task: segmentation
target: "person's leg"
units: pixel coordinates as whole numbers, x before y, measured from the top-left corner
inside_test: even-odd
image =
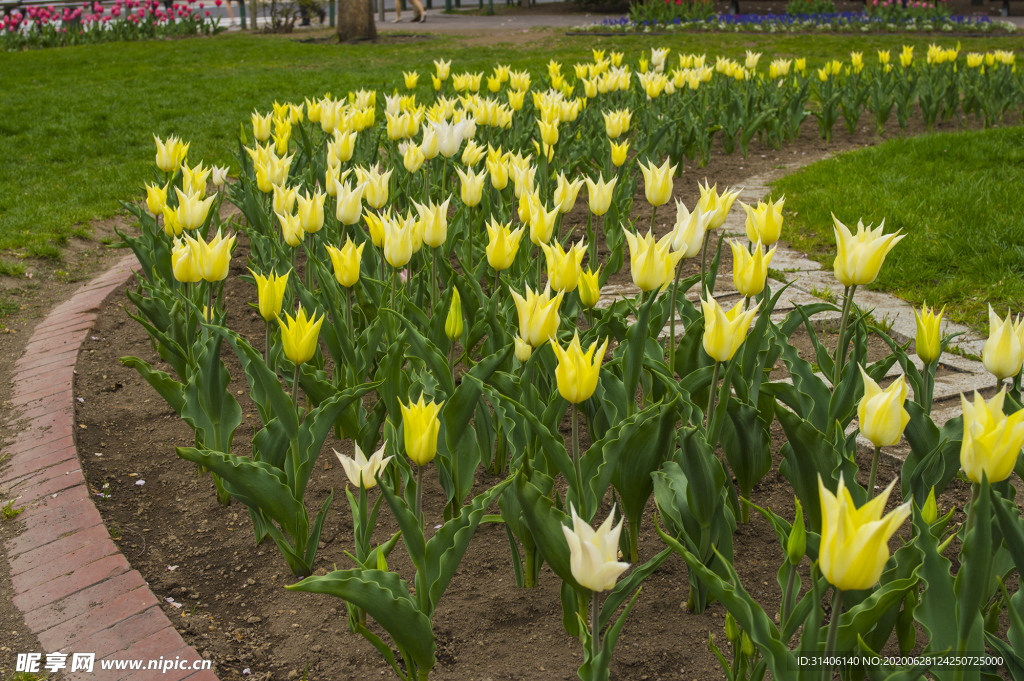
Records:
[[[235,18],[231,2],[231,0],[225,0],[225,4],[227,11],[229,15],[229,25],[234,25]]]
[[[410,0],[415,12],[413,22],[422,21],[425,19],[424,9],[423,5],[420,0]]]
[[[399,23],[401,16],[401,0],[394,0],[395,16],[391,23]]]

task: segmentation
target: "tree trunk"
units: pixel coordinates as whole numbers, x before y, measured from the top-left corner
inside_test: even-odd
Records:
[[[372,0],[338,0],[337,36],[340,42],[355,40],[376,40],[377,34],[372,7]]]

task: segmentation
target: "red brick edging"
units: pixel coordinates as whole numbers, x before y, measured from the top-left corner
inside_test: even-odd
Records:
[[[0,471],[0,499],[18,498],[17,507],[23,507],[24,531],[4,545],[10,563],[15,605],[24,613],[27,626],[37,637],[44,650],[15,652],[42,653],[41,672],[47,653],[67,653],[65,676],[68,680],[113,681],[118,679],[176,681],[219,681],[213,671],[176,670],[162,671],[101,670],[100,660],[200,660],[201,656],[181,639],[140,573],[132,568],[110,537],[88,489],[75,448],[73,386],[78,351],[89,332],[105,299],[127,280],[138,261],[129,255],[103,274],[87,283],[36,326],[21,358],[15,362],[12,403],[17,413],[9,422],[22,424],[13,443],[2,451],[11,455],[6,468]],[[73,653],[96,653],[93,673],[69,673]]]

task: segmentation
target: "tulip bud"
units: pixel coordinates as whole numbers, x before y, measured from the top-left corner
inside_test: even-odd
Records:
[[[860,369],[864,386],[864,394],[858,405],[858,416],[861,433],[877,447],[891,446],[897,443],[910,419],[909,414],[903,406],[906,399],[907,389],[906,380],[901,376],[883,391],[861,366]]]
[[[614,141],[610,141],[611,149],[611,159],[614,166],[620,167],[626,162],[629,146],[629,142],[624,142],[621,144],[616,144]]]
[[[461,298],[458,289],[454,287],[450,307],[445,324],[445,333],[449,340],[454,342],[461,337],[463,330],[463,314],[461,304]]]
[[[408,408],[404,403],[399,402],[402,415],[406,453],[411,460],[419,466],[424,466],[436,457],[438,435],[440,423],[437,415],[445,402],[425,403],[422,393],[417,404],[410,402]]]
[[[917,330],[916,337],[916,354],[921,360],[926,365],[936,361],[941,353],[941,325],[944,309],[937,315],[924,304],[921,311],[914,310]]]
[[[724,628],[726,636],[730,643],[735,643],[740,635],[740,630],[736,623],[735,619],[730,612],[727,611]]]
[[[929,525],[933,524],[937,520],[938,514],[937,504],[934,487],[932,487],[926,500],[924,505],[921,509],[921,515],[923,520]]]
[[[794,521],[787,542],[787,554],[790,564],[795,567],[801,562],[806,552],[806,529],[804,524],[802,506],[799,499],[795,499],[795,504],[796,508]]]
[[[520,363],[524,363],[529,360],[532,354],[532,348],[529,344],[522,340],[518,334],[514,338],[515,356]]]
[[[753,657],[755,650],[754,644],[746,632],[745,631],[741,633],[741,651],[748,659]]]
[[[984,345],[983,356],[983,363],[986,369],[1000,381],[1020,373],[1024,359],[1024,351],[1019,337],[1016,333],[1009,310],[1006,319],[1000,319],[989,304],[990,334]]]
[[[258,309],[261,316],[266,322],[277,318],[280,312],[284,295],[286,291],[289,274],[278,277],[272,270],[266,278],[250,269],[250,272],[256,281],[258,297]]]
[[[585,307],[592,308],[596,305],[600,298],[601,291],[600,282],[600,266],[597,272],[592,272],[589,266],[586,272],[581,272],[579,276],[579,293],[581,301]]]

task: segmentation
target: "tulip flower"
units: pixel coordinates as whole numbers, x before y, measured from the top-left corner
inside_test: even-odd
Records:
[[[775,247],[763,254],[760,241],[755,243],[752,254],[743,245],[734,240],[730,240],[733,257],[733,276],[735,289],[748,299],[761,293],[764,289],[770,263],[775,251]]]
[[[356,442],[353,457],[344,456],[336,450],[333,450],[351,483],[358,488],[366,490],[373,488],[377,483],[377,478],[392,458],[392,456],[384,457],[386,446],[386,439],[382,446],[367,459]]]
[[[624,232],[630,251],[630,269],[634,284],[644,292],[657,291],[671,283],[676,266],[683,256],[683,251],[671,252],[672,234],[667,235],[656,243],[650,230],[644,238],[627,230]]]
[[[589,178],[584,178],[588,188],[588,206],[591,213],[597,216],[602,216],[608,212],[618,178],[614,177],[607,183],[603,180],[603,176],[599,174],[599,178],[596,183]]]
[[[168,184],[161,187],[159,185],[146,183],[145,186],[147,194],[147,208],[155,217],[163,214],[164,209],[166,205]]]
[[[466,146],[461,157],[464,165],[468,167],[473,167],[477,165],[481,159],[483,159],[487,151],[481,146],[472,141],[469,141]]]
[[[433,129],[437,138],[439,153],[447,159],[452,157],[458,152],[467,131],[465,122],[449,123],[445,121],[433,122]]]
[[[822,521],[819,565],[823,576],[840,592],[870,589],[876,585],[889,558],[888,541],[910,513],[909,501],[883,516],[884,509],[896,479],[878,496],[857,509],[841,475],[836,495],[826,488],[819,474],[819,491]],[[834,609],[834,620],[838,620],[839,609]]]
[[[413,244],[413,233],[416,229],[416,222],[411,219],[403,219],[399,217],[391,218],[387,216],[382,216],[381,223],[384,232],[383,249],[385,258],[390,265],[397,270],[405,266],[411,259],[414,251]]]
[[[833,265],[836,279],[845,286],[865,285],[871,283],[875,280],[887,254],[896,244],[906,236],[895,233],[884,235],[884,220],[875,230],[859,221],[857,234],[853,235],[848,228],[833,215],[838,254]]]
[[[705,213],[717,208],[715,216],[708,225],[708,231],[721,227],[740,192],[726,189],[719,195],[716,184],[709,188],[706,179],[704,185],[698,184],[700,198],[698,202],[698,208]]]
[[[442,59],[438,60],[434,60],[434,63],[438,79],[444,81],[448,79],[449,75],[451,62],[450,60],[446,62]]]
[[[297,189],[274,184],[273,189],[273,195],[272,206],[274,211],[278,213],[290,213],[293,211],[297,197]]]
[[[552,146],[556,144],[559,140],[558,121],[548,123],[541,119],[537,119],[537,123],[539,128],[541,140],[547,145]]]
[[[985,368],[996,377],[999,382],[1007,378],[1015,376],[1021,372],[1024,355],[1020,338],[1015,331],[1014,325],[1009,310],[1005,319],[1000,319],[989,304],[990,333],[985,343],[982,357]]]
[[[533,349],[529,344],[522,340],[518,333],[514,338],[514,353],[520,364],[525,364],[531,357]]]
[[[668,202],[671,197],[673,188],[672,178],[678,166],[669,166],[671,159],[666,159],[663,165],[659,167],[649,160],[646,165],[641,164],[640,168],[643,174],[645,183],[645,196],[654,209]],[[652,229],[653,227],[653,216],[652,218]]]
[[[203,167],[201,162],[191,169],[186,163],[181,166],[182,180],[182,188],[185,194],[190,195],[197,195],[200,200],[206,196],[207,182],[211,169]]]
[[[984,475],[990,483],[1000,482],[1008,478],[1012,473],[1024,442],[1024,409],[1006,416],[1003,406],[1006,392],[1005,388],[986,402],[976,391],[973,405],[961,394],[963,417],[963,434],[960,457],[961,467],[968,478],[975,483],[981,483]]]
[[[926,366],[938,360],[941,353],[941,325],[944,308],[936,315],[933,309],[929,310],[925,303],[920,313],[915,309],[916,331],[916,354]]]
[[[550,298],[550,285],[546,286],[542,293],[536,293],[527,285],[525,299],[516,292],[510,289],[511,294],[516,305],[519,319],[519,335],[524,341],[534,348],[539,347],[555,336],[560,322],[559,307],[564,294],[559,291],[554,298]]]
[[[384,207],[388,200],[389,188],[389,180],[393,170],[388,170],[383,173],[378,172],[378,168],[375,166],[368,170],[361,168],[355,169],[358,181],[366,186],[365,193],[365,198],[368,205],[373,208],[378,210]]]
[[[425,403],[422,394],[417,403],[410,402],[408,407],[400,402],[406,454],[417,466],[416,505],[415,510],[416,516],[422,520],[422,489],[423,467],[435,458],[437,447],[437,442],[440,423],[438,415],[444,402]]]
[[[192,239],[186,235],[186,239],[193,250],[198,264],[200,276],[206,281],[212,283],[224,280],[228,274],[231,255],[236,240],[234,235],[227,238],[223,237],[220,228],[217,233],[208,243],[201,238]]]
[[[883,391],[861,366],[860,369],[864,386],[864,394],[858,405],[858,417],[861,433],[875,446],[867,489],[869,497],[873,497],[881,447],[895,445],[901,437],[910,417],[904,406],[908,387],[902,375]]]
[[[712,209],[711,212],[703,212],[698,205],[691,213],[681,201],[676,202],[677,211],[675,224],[671,233],[671,247],[673,251],[681,251],[683,260],[694,257],[699,253],[704,240],[704,236],[710,223],[716,215],[716,209]]]
[[[339,164],[347,162],[351,159],[354,153],[354,145],[358,134],[354,131],[343,132],[336,129],[333,134],[333,139],[328,141],[328,159]]]
[[[227,174],[230,169],[226,166],[222,167],[216,166],[212,166],[212,182],[218,188],[223,186],[227,180]]]
[[[507,164],[502,158],[493,159],[488,157],[484,163],[490,177],[490,182],[492,187],[499,191],[503,190],[507,185],[509,180],[509,172]]]
[[[486,174],[477,174],[471,167],[466,174],[458,167],[456,171],[461,180],[460,195],[463,202],[467,207],[473,207],[479,204],[482,198],[482,190]]]
[[[751,243],[759,241],[763,244],[770,246],[780,239],[783,220],[782,213],[785,197],[783,197],[777,202],[759,202],[755,208],[739,202],[746,212],[745,226],[747,237]]]
[[[445,323],[445,333],[449,340],[453,342],[461,338],[464,326],[460,295],[457,288],[453,288],[451,302],[448,314]]]
[[[588,267],[587,271],[579,273],[579,294],[582,304],[588,308],[593,308],[599,302],[601,291],[600,280],[600,266],[595,273]]]
[[[342,183],[335,180],[335,188],[337,200],[336,209],[336,218],[344,225],[353,225],[359,222],[362,212],[361,200],[367,187],[366,183],[359,184],[352,189],[347,183]]]
[[[199,194],[185,194],[175,186],[178,203],[176,210],[176,215],[178,222],[183,230],[194,230],[202,227],[206,220],[215,197],[210,197],[203,199]]]
[[[539,247],[547,243],[551,239],[558,212],[557,206],[550,211],[547,211],[540,199],[538,193],[523,196],[530,209],[526,221],[530,226],[530,241]]]
[[[418,82],[419,74],[415,72],[403,72],[405,87],[410,90],[415,88]]]
[[[535,190],[535,184],[536,166],[529,165],[527,164],[521,167],[514,166],[510,162],[510,175],[512,175],[515,182],[515,193],[516,197],[521,199],[524,195],[532,194]]]
[[[178,170],[185,160],[190,143],[182,143],[180,139],[173,135],[167,138],[166,142],[161,141],[155,134],[154,139],[157,149],[155,163],[160,170],[166,173],[172,173]]]
[[[403,163],[408,173],[416,173],[422,167],[426,160],[425,156],[418,145],[414,143],[404,143],[399,145],[399,149],[403,156]]]
[[[162,210],[162,212],[164,219],[164,231],[167,236],[172,237],[177,237],[182,235],[182,228],[178,220],[176,211],[165,205]]]
[[[307,233],[316,233],[323,227],[324,221],[324,206],[326,195],[318,190],[316,190],[311,197],[306,191],[301,195],[297,195],[298,211],[297,210],[298,217],[302,230]]]
[[[705,325],[703,339],[704,350],[717,362],[725,362],[730,361],[745,339],[756,310],[752,309],[746,311],[742,311],[743,301],[739,302],[727,312],[723,310],[716,300],[708,293],[707,300],[701,299],[701,305]]]
[[[620,167],[626,162],[629,146],[629,141],[617,145],[614,141],[610,141],[611,159],[614,166]]]
[[[254,111],[251,115],[253,133],[255,138],[260,142],[267,142],[271,136],[273,115],[269,113],[264,116]]]
[[[302,242],[305,234],[298,216],[290,214],[275,213],[281,226],[282,234],[283,239],[287,245],[293,249],[297,248]]]
[[[279,276],[272,270],[267,277],[249,269],[257,284],[258,300],[258,311],[262,318],[267,322],[277,319],[280,313],[288,282],[289,274]]]
[[[326,248],[332,263],[335,277],[339,284],[347,288],[354,286],[359,281],[361,257],[365,242],[356,246],[354,242],[347,238],[341,250],[329,244]]]
[[[183,241],[176,238],[173,243],[171,255],[172,269],[175,279],[182,283],[195,283],[202,280],[195,252],[188,241]]]
[[[319,331],[324,320],[323,314],[317,320],[314,315],[308,318],[304,309],[300,304],[297,314],[294,318],[286,312],[284,313],[285,321],[278,317],[278,322],[281,328],[283,350],[285,355],[295,366],[296,379],[301,364],[309,361],[315,355],[317,348]],[[292,390],[295,396],[298,381],[296,380]]]
[[[511,266],[516,256],[524,228],[521,226],[512,231],[510,223],[502,225],[492,218],[486,226],[489,240],[485,250],[489,265],[499,273]]]
[[[604,522],[596,532],[576,514],[575,508],[571,505],[571,515],[573,523],[573,529],[563,526],[563,532],[570,550],[572,577],[582,586],[594,592],[608,591],[613,589],[619,576],[628,568],[630,564],[617,561],[619,538],[622,527],[622,521],[613,527],[615,512],[614,507]]]
[[[558,389],[563,398],[575,405],[585,401],[591,397],[596,388],[600,367],[609,342],[607,338],[601,346],[595,341],[584,354],[577,332],[567,349],[563,350],[553,337],[550,342],[558,360],[558,365],[555,372]]]
[[[438,205],[431,201],[425,206],[414,201],[413,203],[423,223],[423,241],[432,248],[441,247],[447,240],[447,214],[450,198]]]
[[[586,246],[581,238],[579,243],[571,245],[568,251],[564,251],[561,244],[557,241],[551,246],[545,243],[539,244],[545,256],[549,283],[554,290],[562,292],[570,292],[576,289],[579,280],[580,266],[583,258],[586,253]]]
[[[564,214],[569,212],[575,204],[579,191],[585,182],[581,178],[571,182],[567,180],[564,174],[560,172],[557,179],[557,186],[554,193],[553,201],[558,212]]]

